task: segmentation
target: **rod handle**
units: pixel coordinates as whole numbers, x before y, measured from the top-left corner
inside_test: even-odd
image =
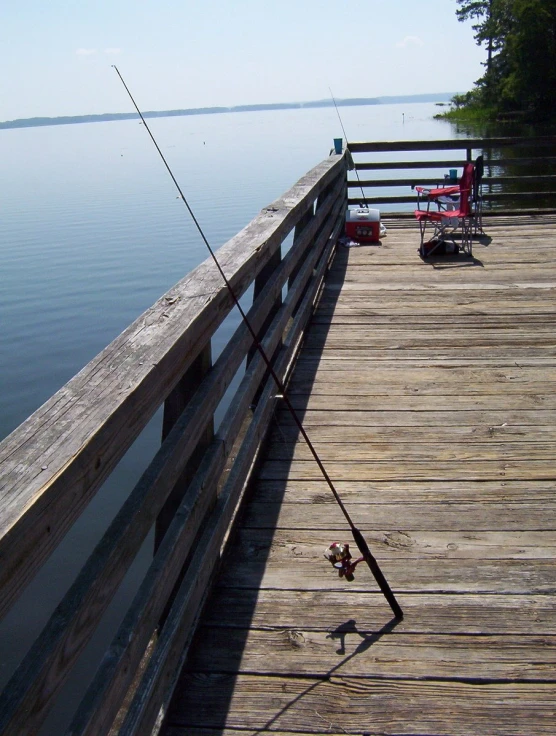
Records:
[[[361,532],[356,527],[352,527],[352,533],[355,541],[359,549],[371,571],[379,587],[393,611],[395,618],[399,620],[403,619],[404,614],[378,564],[371,552],[369,547]]]

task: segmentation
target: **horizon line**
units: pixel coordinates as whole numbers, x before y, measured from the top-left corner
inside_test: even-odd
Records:
[[[230,106],[216,106],[157,111],[148,111],[143,113],[144,117],[162,117],[183,116],[207,114],[221,114],[237,112],[245,112],[268,111],[286,109],[313,108],[332,107],[335,102],[331,99],[325,99],[301,102],[261,103]],[[10,129],[26,127],[35,127],[93,122],[107,122],[139,118],[138,112],[124,112],[122,113],[109,113],[55,116],[37,116],[0,122],[0,129]],[[425,93],[409,95],[392,95],[367,98],[336,98],[337,107],[346,106],[362,106],[378,104],[389,104],[384,102],[395,100],[408,103],[449,101],[455,93],[440,93]]]

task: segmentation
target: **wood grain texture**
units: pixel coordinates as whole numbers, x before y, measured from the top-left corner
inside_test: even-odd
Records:
[[[322,554],[332,540],[353,543],[348,526],[290,416],[280,407],[254,484],[166,718],[163,736],[224,736],[299,733],[368,733],[394,736],[552,734],[556,717],[555,595],[556,509],[556,251],[553,216],[484,219],[490,240],[474,244],[474,260],[455,258],[425,264],[417,257],[418,233],[414,222],[391,219],[382,245],[338,250],[287,391],[349,512],[360,527],[405,613],[403,621],[395,623],[367,568],[358,565],[353,583],[339,578]]]
[[[556,682],[556,636],[501,636],[460,634],[454,635],[389,633],[379,637],[373,632],[362,632],[353,621],[330,631],[310,631],[300,628],[267,629],[263,630],[215,629],[204,626],[200,629],[200,641],[191,654],[187,669],[192,672],[256,672],[262,675],[300,675],[318,678],[330,668],[337,675],[362,678],[388,678],[407,677],[410,670],[414,679],[453,679],[455,672],[460,680],[507,680]],[[210,641],[210,649],[204,646],[203,641]]]
[[[325,590],[279,589],[246,589],[220,586],[215,589],[204,619],[204,625],[229,630],[236,628],[257,630],[296,629],[332,632],[344,626],[338,611],[345,610],[349,630],[357,629],[368,634],[378,631],[389,617],[389,607],[380,592],[335,589],[329,585]],[[402,596],[405,617],[395,628],[395,633],[492,634],[543,636],[556,634],[556,598],[552,595],[508,595],[493,594],[407,593]]]
[[[332,675],[320,679],[254,675],[213,674],[190,674],[183,677],[181,707],[175,710],[174,724],[186,728],[181,733],[191,733],[191,728],[199,722],[189,714],[196,712],[206,727],[256,729],[265,732],[288,730],[310,733],[349,733],[347,726],[355,733],[420,735],[427,734],[451,734],[458,736],[473,734],[487,734],[494,736],[552,735],[554,731],[554,684],[499,683],[421,682],[351,678]]]

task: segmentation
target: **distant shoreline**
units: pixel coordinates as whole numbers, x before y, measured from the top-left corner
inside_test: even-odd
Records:
[[[150,111],[142,113],[145,118],[167,117],[197,115],[293,109],[304,108],[318,108],[331,107],[335,104],[332,99],[293,103],[276,103],[245,105],[229,107],[212,107],[159,111]],[[134,119],[139,119],[139,114],[131,113],[111,113],[88,115],[53,117],[37,117],[0,122],[0,129],[9,129],[98,122],[105,122]],[[389,96],[373,98],[352,98],[335,100],[338,107],[405,103],[434,102],[448,102],[455,93],[432,93],[426,94],[399,96]]]

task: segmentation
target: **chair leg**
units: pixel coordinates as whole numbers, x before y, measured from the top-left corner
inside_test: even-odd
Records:
[[[474,201],[473,233],[475,235],[480,234],[484,234],[482,223],[482,200],[480,196]]]
[[[466,254],[472,257],[472,244],[474,221],[474,217],[466,217],[462,219],[461,227],[462,237],[462,251]]]

